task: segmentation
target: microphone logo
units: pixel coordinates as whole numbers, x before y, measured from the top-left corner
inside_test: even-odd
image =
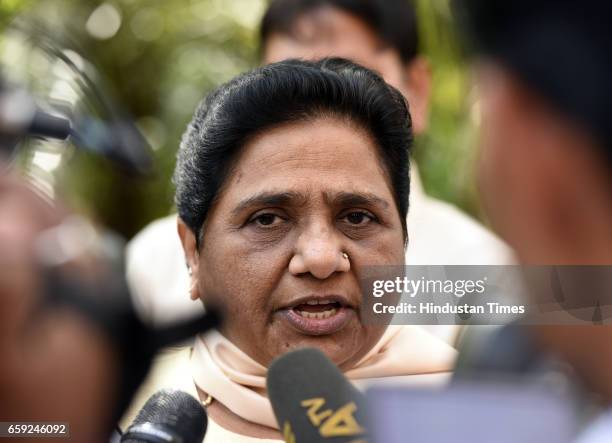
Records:
[[[357,410],[357,406],[354,401],[348,403],[336,410],[325,408],[325,398],[313,398],[301,401],[301,406],[307,409],[306,414],[313,426],[317,427],[321,436],[327,438],[353,436],[358,436],[365,433],[365,429],[360,426],[354,414]]]
[[[291,428],[291,424],[287,421],[284,423],[283,430],[283,439],[285,443],[296,443],[296,438]]]

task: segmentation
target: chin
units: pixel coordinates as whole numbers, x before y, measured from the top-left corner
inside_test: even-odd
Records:
[[[341,331],[331,335],[323,335],[313,336],[298,334],[294,334],[282,341],[282,345],[280,351],[276,356],[298,349],[309,348],[316,348],[323,352],[331,361],[344,370],[350,369],[359,359],[363,357],[369,348],[365,349],[363,347],[368,342],[367,338],[363,334],[355,333],[348,331]]]

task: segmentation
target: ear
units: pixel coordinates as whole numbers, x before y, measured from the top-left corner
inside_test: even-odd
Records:
[[[190,289],[189,291],[191,300],[196,300],[200,298],[198,288],[199,262],[199,254],[198,254],[196,237],[192,230],[188,227],[182,219],[178,216],[177,221],[177,231],[183,247],[186,263],[190,271]]]
[[[404,68],[404,81],[407,89],[404,92],[409,103],[412,122],[413,132],[418,135],[427,129],[429,116],[429,107],[432,77],[430,64],[426,58],[422,56],[417,56],[409,63]]]

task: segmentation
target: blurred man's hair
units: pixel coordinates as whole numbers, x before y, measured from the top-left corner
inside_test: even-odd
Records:
[[[263,54],[268,40],[274,34],[286,35],[299,39],[296,30],[296,23],[306,15],[326,7],[336,9],[349,14],[360,20],[372,30],[376,36],[389,46],[398,52],[403,63],[408,63],[418,54],[418,37],[416,12],[412,0],[272,0],[261,22],[260,35],[260,44],[261,54]]]
[[[498,61],[556,108],[581,124],[599,140],[612,162],[612,127],[609,109],[612,102],[612,87],[610,81],[612,74],[612,34],[610,30],[610,17],[612,13],[612,2],[597,0],[514,0],[510,2],[497,2],[489,0],[453,0],[452,5],[467,43],[474,53]]]

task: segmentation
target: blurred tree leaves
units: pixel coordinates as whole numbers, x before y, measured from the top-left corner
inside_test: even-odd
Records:
[[[42,19],[59,32],[68,32],[83,51],[98,67],[110,86],[109,91],[133,117],[154,149],[156,175],[148,180],[138,180],[117,172],[105,162],[88,154],[77,152],[59,171],[61,192],[71,203],[129,238],[152,219],[171,213],[173,188],[170,182],[176,150],[183,132],[199,100],[216,85],[257,64],[257,26],[266,5],[266,0],[114,0],[110,2],[95,0],[41,0],[34,2],[21,0],[0,0],[0,17],[4,23],[18,12]],[[468,86],[465,69],[455,39],[447,0],[418,0],[423,49],[431,60],[434,76],[430,130],[417,140],[416,154],[426,188],[432,195],[452,202],[473,214],[477,213],[473,179],[474,131],[469,119]]]
[[[417,0],[420,29],[421,50],[427,55],[432,66],[433,80],[430,114],[430,123],[428,131],[416,140],[415,154],[426,189],[433,196],[453,203],[472,215],[480,215],[474,178],[475,168],[477,134],[471,120],[472,97],[470,91],[469,73],[457,40],[448,0]]]
[[[16,14],[22,11],[28,7],[31,1],[25,0],[2,0],[0,3],[0,24],[4,25]]]

